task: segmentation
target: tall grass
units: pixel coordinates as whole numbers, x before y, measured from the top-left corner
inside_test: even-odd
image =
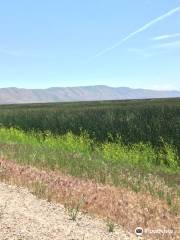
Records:
[[[4,144],[13,148],[17,148],[22,149],[26,152],[30,148],[34,149],[33,153],[38,157],[45,153],[51,155],[56,154],[65,155],[67,154],[71,156],[71,158],[86,158],[86,164],[94,158],[96,159],[101,159],[102,162],[107,165],[110,163],[111,166],[118,164],[124,165],[135,166],[144,168],[149,169],[155,167],[159,167],[163,169],[175,171],[179,169],[180,165],[177,149],[166,143],[162,141],[163,145],[161,149],[156,149],[150,144],[139,142],[141,143],[136,144],[126,145],[119,139],[114,143],[110,142],[99,143],[95,142],[91,139],[87,133],[82,133],[79,137],[70,132],[64,135],[60,136],[55,136],[49,132],[42,133],[32,132],[27,133],[19,129],[13,128],[8,128],[0,127],[0,139],[1,149],[3,148]],[[51,162],[57,164],[56,159],[52,156]],[[40,159],[36,164],[40,164]]]
[[[172,188],[177,190],[178,188],[174,176],[178,175],[180,171],[179,161],[179,157],[176,149],[164,142],[164,147],[158,151],[150,144],[138,143],[140,144],[125,145],[120,139],[115,143],[108,142],[102,143],[93,142],[86,133],[79,136],[74,135],[70,132],[62,136],[55,136],[48,132],[45,134],[33,132],[27,133],[14,128],[7,129],[0,127],[0,154],[21,164],[26,164],[42,168],[47,168],[53,170],[58,170],[76,177],[88,178],[104,184],[112,184],[116,186],[121,186],[129,188],[134,191],[147,191],[156,196],[165,198],[171,194],[168,189]],[[164,191],[162,186],[166,186],[168,186]],[[171,175],[171,178],[166,177]]]
[[[8,127],[17,127],[27,131],[50,131],[54,134],[61,135],[71,132],[80,136],[82,131],[86,131],[90,137],[101,142],[109,141],[117,138],[117,136],[121,136],[122,143],[133,144],[141,142],[146,143],[151,143],[151,145],[161,147],[162,143],[161,138],[163,138],[167,143],[176,147],[180,153],[180,99],[161,99],[159,100],[143,100],[121,101],[113,101],[81,103],[67,103],[16,105],[0,106],[0,123]]]

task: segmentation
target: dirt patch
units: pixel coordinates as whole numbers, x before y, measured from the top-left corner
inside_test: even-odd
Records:
[[[38,199],[30,193],[25,189],[11,186],[1,183],[0,184],[0,205],[1,209],[0,224],[0,239],[3,240],[95,240],[109,240],[130,239],[120,227],[116,227],[113,233],[108,233],[106,225],[104,221],[84,215],[79,213],[77,220],[75,221],[70,220],[69,216],[65,210],[63,206],[57,204],[49,203],[47,201]]]
[[[82,211],[98,215],[104,217],[108,217],[120,225],[129,232],[134,233],[134,229],[138,226],[148,230],[154,230],[158,229],[171,231],[171,234],[151,234],[146,236],[147,238],[162,239],[179,239],[180,235],[179,228],[179,217],[171,214],[169,208],[165,202],[154,198],[150,195],[146,195],[141,193],[135,193],[126,189],[118,188],[116,187],[98,184],[92,181],[75,178],[70,176],[66,176],[57,171],[42,170],[28,166],[20,166],[12,161],[8,161],[4,159],[0,159],[1,173],[1,179],[21,186],[21,185],[26,186],[37,195],[42,198],[46,198],[50,201],[58,202],[64,204],[71,203],[72,205],[77,203],[81,199],[83,199]]]

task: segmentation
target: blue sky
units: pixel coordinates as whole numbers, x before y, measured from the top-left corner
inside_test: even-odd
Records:
[[[175,89],[180,90],[180,1],[175,0],[171,1],[159,0],[88,0],[20,0],[7,0],[1,1],[0,10],[0,87],[45,88],[57,86],[107,85],[114,86],[127,86],[135,88],[168,89]]]

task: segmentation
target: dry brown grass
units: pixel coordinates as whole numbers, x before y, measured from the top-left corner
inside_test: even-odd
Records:
[[[1,158],[0,161],[0,176],[1,180],[14,184],[27,187],[34,193],[38,192],[41,197],[64,204],[68,201],[77,202],[83,198],[84,200],[83,211],[111,219],[132,233],[134,233],[134,229],[138,226],[148,229],[170,229],[174,231],[173,235],[161,235],[153,234],[146,237],[157,239],[180,239],[180,232],[179,225],[180,219],[176,216],[172,214],[166,202],[155,198],[149,194],[145,194],[140,192],[136,193],[126,189],[107,185],[98,184],[95,182],[88,180],[84,180],[65,175],[58,171],[52,171],[44,169],[39,169],[28,166],[22,166],[8,160]]]

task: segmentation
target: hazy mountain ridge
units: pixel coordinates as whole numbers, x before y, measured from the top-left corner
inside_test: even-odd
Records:
[[[11,87],[13,88],[0,88],[0,104],[17,103],[35,103],[52,102],[75,101],[83,101],[104,100],[109,100],[132,99],[136,99],[159,98],[163,98],[180,97],[180,91],[162,91],[143,89],[134,89],[126,87],[119,87],[115,88],[102,85],[95,86],[71,87],[54,87],[46,89],[29,89],[17,88]]]

